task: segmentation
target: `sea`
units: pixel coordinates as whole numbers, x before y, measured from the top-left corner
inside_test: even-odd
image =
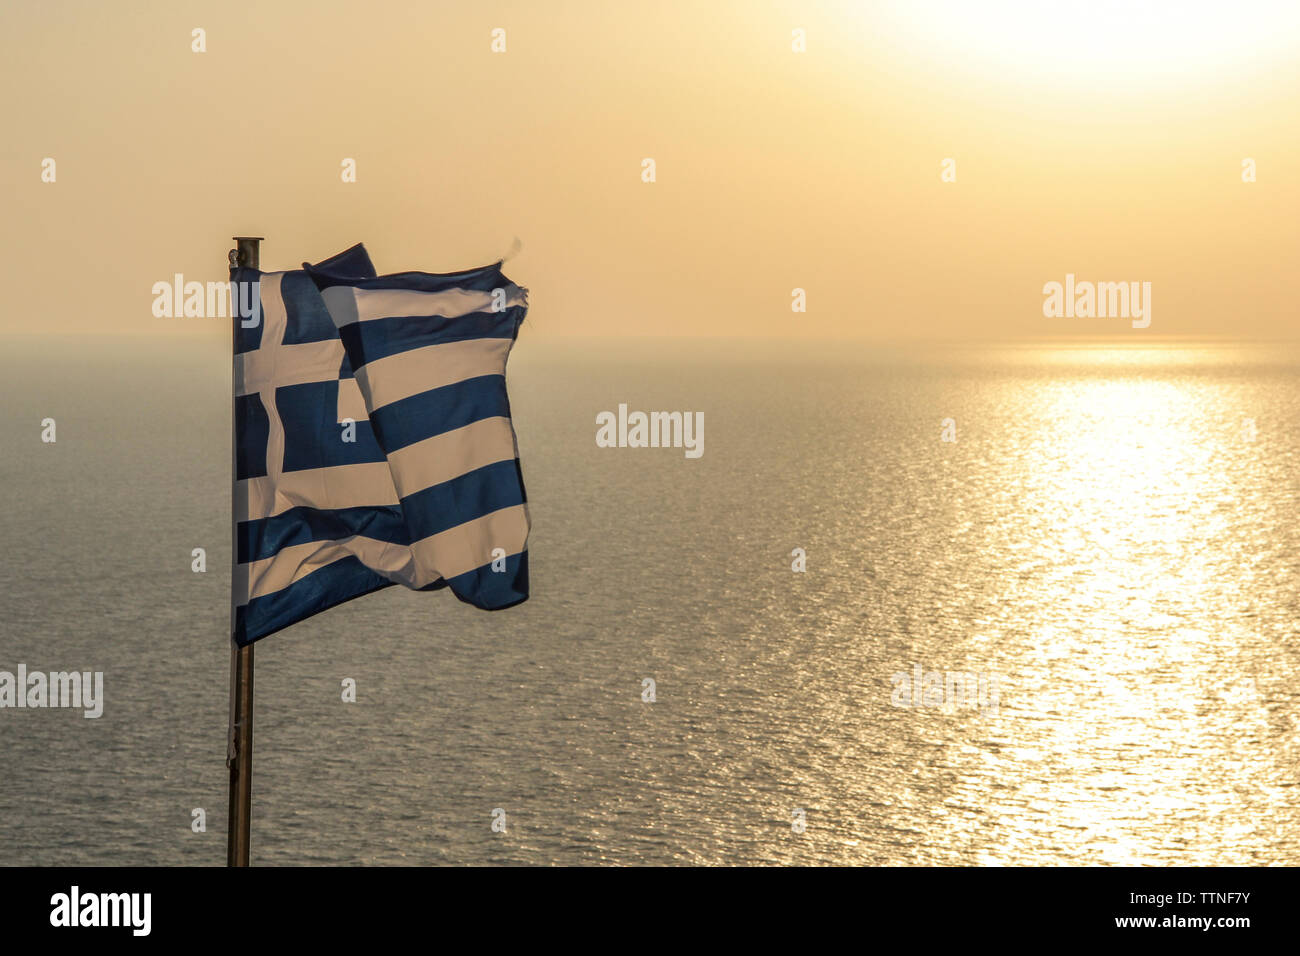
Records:
[[[1289,344],[912,344],[548,339],[525,328],[510,362],[510,391],[532,521],[530,601],[487,613],[439,593],[387,588],[309,619],[256,644],[252,861],[272,865],[1298,865],[1300,854],[1300,354]],[[0,535],[0,670],[103,672],[103,714],[91,720],[79,709],[0,708],[0,865],[224,865],[226,848],[230,504],[230,358],[220,339],[197,335],[172,339],[16,337],[3,340],[0,482],[9,505]],[[703,451],[598,445],[598,415],[627,410],[703,413]]]

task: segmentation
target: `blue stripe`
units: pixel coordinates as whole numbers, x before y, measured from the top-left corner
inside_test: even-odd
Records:
[[[281,281],[281,295],[286,309],[286,324],[283,339],[285,345],[335,340],[338,335],[322,296],[310,278],[300,269],[283,274]]]
[[[505,570],[500,572],[493,571],[490,563],[474,570],[448,579],[447,583],[457,598],[464,602],[485,610],[498,610],[517,605],[529,597],[528,555],[526,550],[519,554],[506,557]]]
[[[338,540],[357,535],[404,545],[411,543],[401,507],[395,506],[369,506],[340,509],[322,509],[300,506],[271,517],[239,522],[236,530],[238,563],[242,564],[271,557],[283,548],[310,542]]]
[[[376,278],[377,272],[363,244],[358,243],[343,251],[314,265],[303,262],[303,269],[317,269],[340,277],[349,276],[361,279]]]
[[[344,425],[337,422],[338,380],[283,386],[276,389],[276,406],[283,424],[285,439],[283,470],[287,472],[349,464],[380,462],[385,460],[384,452],[376,440],[373,428],[367,419],[356,421],[354,428],[355,442],[343,442]]]
[[[249,317],[253,304],[250,300],[248,311],[241,310],[241,302],[240,283],[250,284],[260,282],[262,273],[258,270],[244,268],[230,269],[230,280],[233,284],[231,292],[231,310],[234,340],[233,350],[235,355],[257,350],[261,345],[263,322],[259,320],[255,326],[246,328],[241,320]],[[258,287],[254,286],[244,291],[244,296],[251,299]]]
[[[339,329],[339,335],[355,368],[395,354],[427,346],[474,339],[515,339],[526,310],[523,306],[512,306],[497,312],[483,311],[452,318],[441,316],[400,316],[352,322]]]
[[[488,375],[473,378],[413,395],[372,411],[370,418],[378,444],[389,454],[421,440],[491,417],[510,417],[510,408],[503,375]]]
[[[514,284],[501,272],[502,261],[490,265],[453,273],[440,274],[417,272],[409,272],[359,279],[342,274],[338,269],[327,268],[325,263],[315,266],[304,265],[304,269],[321,290],[342,284],[364,290],[394,290],[428,292],[439,292],[454,289],[468,289],[478,291],[488,291]]]
[[[255,393],[234,397],[234,411],[236,442],[236,479],[240,480],[267,475],[266,456],[269,433],[269,418],[259,395]]]
[[[236,608],[234,637],[239,646],[247,645],[312,615],[392,584],[389,580],[366,568],[357,558],[350,556],[318,569],[286,588],[268,595],[252,599],[247,606]]]
[[[473,470],[448,481],[428,487],[403,498],[400,504],[413,542],[507,507],[523,504],[526,500],[517,458]]]

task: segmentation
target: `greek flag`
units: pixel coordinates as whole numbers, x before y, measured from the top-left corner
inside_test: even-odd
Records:
[[[235,309],[234,400],[235,427],[233,625],[235,641],[245,645],[319,612],[393,583],[424,591],[448,587],[462,600],[487,610],[508,607],[528,598],[527,540],[529,519],[505,383],[505,363],[527,309],[526,294],[494,266],[452,274],[408,273],[379,277],[361,245],[317,265],[280,273],[232,269],[232,283],[258,283],[252,314]]]

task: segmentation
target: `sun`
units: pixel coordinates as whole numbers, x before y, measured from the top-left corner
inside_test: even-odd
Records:
[[[1121,88],[1148,87],[1170,82],[1180,85],[1210,83],[1241,70],[1278,63],[1300,45],[1300,4],[1278,0],[1249,0],[1232,4],[1199,0],[988,0],[976,3],[953,0],[889,0],[879,5],[854,4],[857,10],[868,10],[883,31],[897,31],[900,41],[918,56],[932,57],[953,70],[986,72],[1021,82],[1031,76],[1040,81]]]

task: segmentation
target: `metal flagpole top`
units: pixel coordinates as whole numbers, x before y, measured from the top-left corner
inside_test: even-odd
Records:
[[[237,243],[237,247],[229,253],[230,268],[242,267],[255,269],[259,268],[259,244],[265,238],[258,236],[236,236],[232,239]]]

